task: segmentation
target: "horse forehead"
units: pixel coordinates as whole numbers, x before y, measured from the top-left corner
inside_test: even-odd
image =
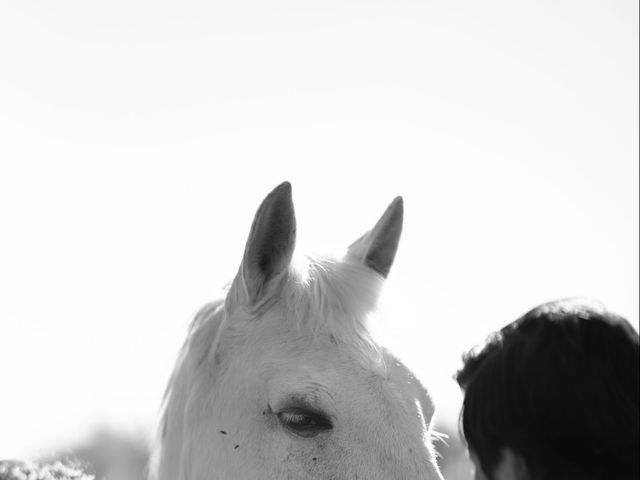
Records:
[[[274,352],[271,348],[268,352],[269,359],[264,359],[262,375],[271,382],[278,382],[283,386],[289,384],[296,384],[311,390],[318,388],[330,392],[332,388],[338,388],[345,382],[354,387],[358,378],[366,383],[389,387],[398,395],[418,401],[426,412],[433,409],[431,399],[426,389],[412,371],[394,355],[385,349],[380,349],[382,359],[363,359],[361,352],[357,352],[352,348],[343,349],[336,345],[319,345],[315,343],[309,343],[310,347],[293,356],[286,347]]]

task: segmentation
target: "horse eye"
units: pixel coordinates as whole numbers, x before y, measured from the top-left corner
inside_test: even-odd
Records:
[[[322,432],[330,430],[333,426],[330,420],[325,416],[319,413],[299,408],[290,408],[277,414],[279,420],[283,427],[296,435],[307,438],[313,437]]]

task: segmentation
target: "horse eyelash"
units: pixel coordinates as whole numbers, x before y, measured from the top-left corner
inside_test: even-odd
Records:
[[[310,415],[306,414],[300,413],[295,413],[283,412],[283,415],[285,415],[287,419],[293,422],[304,420],[304,419]]]

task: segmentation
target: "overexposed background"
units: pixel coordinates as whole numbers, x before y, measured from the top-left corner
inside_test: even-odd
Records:
[[[405,196],[405,234],[387,288],[376,332],[420,376],[436,398],[439,422],[454,430],[461,397],[451,376],[460,365],[461,353],[538,303],[566,296],[594,296],[638,326],[638,2],[633,0],[508,2],[386,0],[153,2],[144,0],[0,2],[0,458],[38,455],[75,443],[103,427],[150,437],[164,387],[191,315],[235,275],[254,212],[264,196],[284,179],[292,181],[299,225],[299,250],[340,250],[372,226],[394,195]]]

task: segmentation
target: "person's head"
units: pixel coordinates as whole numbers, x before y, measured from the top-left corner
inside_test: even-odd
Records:
[[[463,367],[455,377],[465,394],[461,419],[462,430],[476,467],[476,477],[494,480],[511,479],[547,480],[556,479],[637,479],[639,474],[639,336],[625,319],[593,305],[564,300],[541,305],[493,335],[481,351],[465,354]]]

